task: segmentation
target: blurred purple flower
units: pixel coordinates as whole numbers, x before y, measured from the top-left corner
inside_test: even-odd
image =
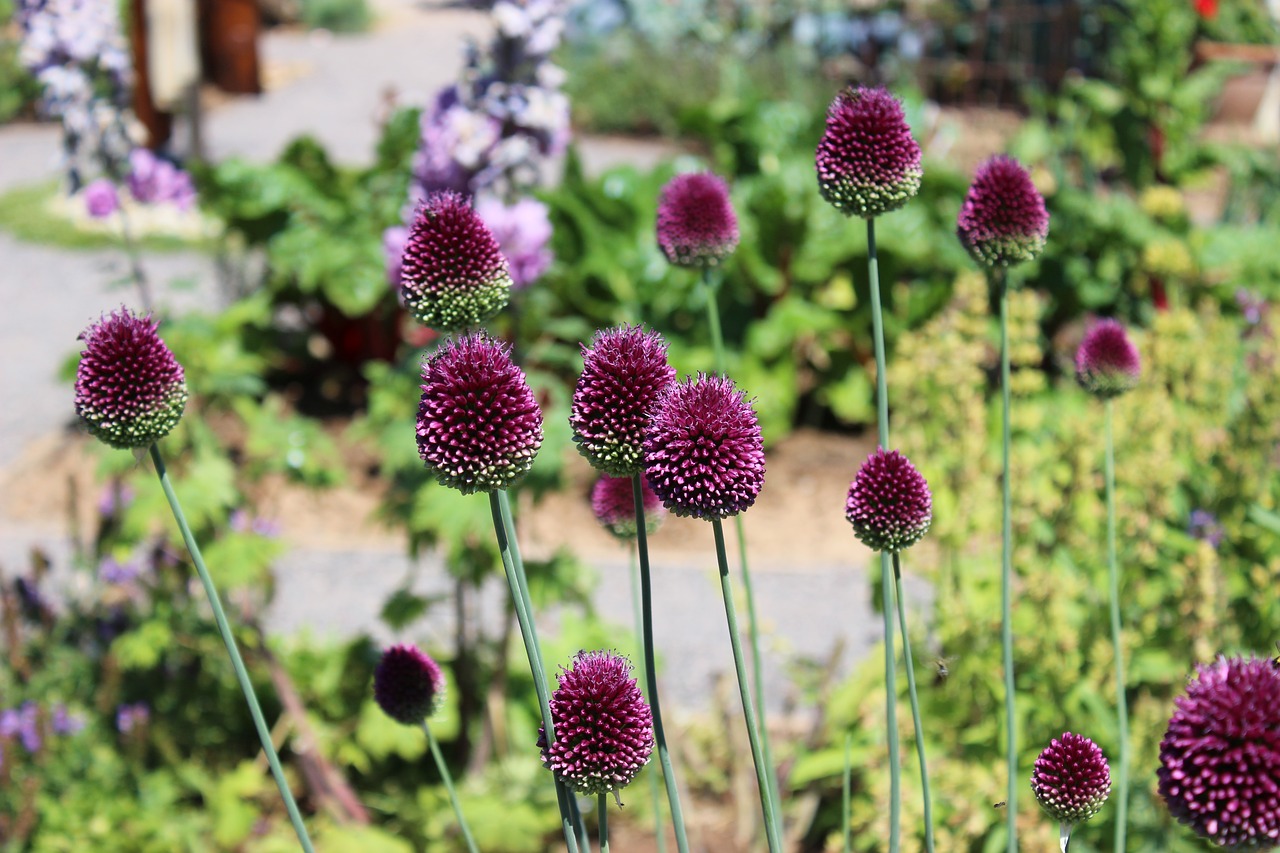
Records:
[[[104,517],[115,515],[132,503],[134,496],[134,490],[127,485],[116,483],[109,483],[103,489],[98,502],[98,513]]]
[[[129,583],[136,579],[141,572],[142,567],[139,563],[132,561],[122,563],[109,555],[100,562],[98,570],[99,578],[105,583],[112,585],[121,585]]]
[[[1244,288],[1238,288],[1235,294],[1235,301],[1241,311],[1246,323],[1251,326],[1256,326],[1261,323],[1268,305],[1266,299],[1255,292]]]
[[[21,706],[0,712],[0,738],[9,738],[18,737],[26,751],[33,754],[39,750],[42,744],[39,728],[39,709],[35,701],[26,701]]]
[[[1197,508],[1190,513],[1189,522],[1189,534],[1196,539],[1206,541],[1215,549],[1219,547],[1224,537],[1224,529],[1214,514],[1205,509]]]
[[[140,202],[149,204],[170,203],[182,211],[188,211],[194,202],[195,190],[190,175],[170,162],[160,158],[147,148],[135,148],[129,155],[130,170],[127,180],[131,195]]]
[[[144,702],[128,704],[122,704],[117,708],[116,724],[117,730],[124,735],[128,735],[146,726],[150,719],[150,713],[149,706]]]
[[[77,733],[85,727],[85,719],[78,714],[71,713],[64,704],[60,703],[54,706],[51,719],[51,729],[56,735],[66,736]]]
[[[399,297],[401,293],[400,284],[404,249],[410,233],[408,227],[401,225],[387,228],[383,233],[382,239],[388,283],[396,292]]]
[[[274,520],[257,516],[252,516],[243,509],[236,509],[231,514],[228,521],[228,525],[232,531],[241,533],[249,532],[269,538],[277,538],[280,534],[280,524]]]
[[[519,289],[537,280],[550,265],[554,257],[548,245],[552,235],[552,227],[547,206],[533,198],[522,198],[512,205],[506,205],[496,198],[486,197],[477,201],[475,210],[497,238],[500,250],[507,259],[514,287]]]
[[[84,191],[84,200],[88,214],[93,218],[106,218],[115,212],[120,206],[115,184],[107,178],[100,178],[87,185]]]

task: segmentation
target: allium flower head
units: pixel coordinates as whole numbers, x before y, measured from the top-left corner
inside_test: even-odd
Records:
[[[92,434],[112,447],[123,449],[145,448],[167,435],[180,420],[188,395],[183,370],[157,332],[158,324],[149,316],[139,316],[123,308],[95,322],[79,336],[86,344],[77,370],[75,402],[76,410]]]
[[[511,360],[509,346],[495,340],[482,331],[447,340],[423,362],[421,394],[416,433],[419,454],[441,483],[467,494],[508,488],[530,469],[543,440],[541,412],[522,371]]]
[[[1219,658],[1215,663],[1199,667],[1197,677],[1188,684],[1186,695],[1175,700],[1176,707],[1160,746],[1159,791],[1173,817],[1221,848],[1240,851],[1269,849],[1280,846],[1280,670],[1268,659]]]
[[[839,93],[828,107],[825,132],[816,150],[816,169],[820,192],[827,201],[845,214],[871,218],[900,208],[918,193],[922,176],[921,150],[912,136],[899,100],[882,88],[849,87]]]
[[[556,741],[548,747],[545,732],[540,730],[539,743],[543,764],[568,786],[586,796],[616,791],[629,784],[649,760],[654,741],[652,715],[625,658],[606,651],[578,652],[569,669],[562,669],[550,701],[552,719],[555,730]]]
[[[1099,398],[1106,399],[1121,395],[1137,385],[1141,371],[1141,361],[1138,351],[1122,325],[1115,320],[1105,319],[1094,324],[1085,335],[1076,355],[1077,379],[1084,388]]]
[[[670,263],[683,266],[714,266],[731,254],[739,242],[738,222],[725,181],[713,173],[691,173],[674,176],[663,188],[658,205],[656,231],[658,245]]]
[[[704,518],[723,518],[738,514],[753,504],[763,485],[765,469],[762,435],[755,411],[743,393],[726,377],[700,375],[669,387],[653,417],[644,444],[646,474],[650,485],[666,507],[677,515]]]
[[[629,476],[642,470],[645,430],[661,396],[675,381],[676,372],[667,362],[667,346],[661,335],[638,326],[620,326],[596,332],[589,347],[583,347],[584,368],[575,388],[571,406],[570,423],[578,450],[598,469],[614,476]]]
[[[632,481],[630,477],[614,477],[603,473],[594,485],[591,494],[591,505],[597,521],[619,539],[626,540],[634,539],[637,534]],[[653,533],[665,518],[666,510],[650,486],[646,477],[641,477],[642,503],[645,513],[645,527],[647,533]]]
[[[444,674],[438,664],[428,655],[412,644],[390,646],[383,654],[375,670],[374,679],[374,698],[378,705],[388,716],[405,725],[420,725],[436,713],[442,702],[445,690]]]
[[[858,539],[875,551],[898,552],[918,542],[929,529],[932,518],[931,492],[925,479],[906,457],[895,450],[887,452],[879,448],[864,461],[849,489],[846,505],[846,517],[852,525]]]
[[[1034,796],[1047,813],[1061,823],[1076,824],[1087,820],[1098,813],[1110,793],[1111,783],[1108,763],[1100,748],[1090,738],[1071,733],[1064,733],[1041,752],[1034,765],[1031,781]]]
[[[494,236],[463,196],[449,191],[430,195],[417,212],[405,246],[400,283],[403,300],[407,308],[420,323],[438,331],[457,331],[480,324],[494,315],[508,303],[512,282],[507,263]]]
[[[1005,156],[995,156],[979,166],[960,211],[957,223],[957,234],[962,244],[977,262],[987,267],[1006,266],[1034,259],[1043,250],[1048,233],[1049,217],[1043,198],[1035,187],[1027,170],[1015,159]]]

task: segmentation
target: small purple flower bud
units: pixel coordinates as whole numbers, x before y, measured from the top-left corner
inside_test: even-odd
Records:
[[[150,722],[150,708],[145,702],[118,705],[116,719],[116,726],[119,733],[126,736],[145,727]]]
[[[1224,537],[1224,529],[1214,514],[1207,510],[1198,507],[1190,513],[1188,524],[1189,535],[1193,538],[1207,542],[1215,549],[1219,547]]]
[[[1086,390],[1101,399],[1107,399],[1118,396],[1134,388],[1139,381],[1141,370],[1140,354],[1122,325],[1115,320],[1103,319],[1094,324],[1085,335],[1076,355],[1077,379]]]
[[[1048,232],[1049,216],[1042,196],[1035,187],[1027,170],[1015,159],[1005,156],[995,156],[979,166],[960,211],[957,223],[957,234],[962,244],[977,262],[988,267],[1007,266],[1035,259],[1044,248]]]
[[[467,494],[505,489],[521,478],[531,467],[543,440],[542,413],[522,371],[511,360],[509,345],[498,342],[483,331],[447,340],[422,363],[422,392],[417,421],[417,442],[420,456],[441,483]]]
[[[765,465],[762,435],[755,411],[743,393],[728,378],[702,375],[671,386],[664,394],[653,417],[644,444],[647,480],[664,505],[676,515],[723,519],[741,512],[753,505],[764,483]]]
[[[1214,664],[1200,666],[1185,695],[1175,700],[1176,707],[1160,746],[1158,790],[1174,818],[1217,846],[1231,850],[1262,850],[1280,846],[1280,669],[1267,659],[1219,658]]]
[[[930,528],[932,517],[931,492],[925,479],[906,457],[896,451],[887,452],[880,447],[864,461],[849,489],[845,513],[858,539],[874,551],[899,552],[918,542]]]
[[[449,191],[430,195],[417,212],[405,245],[400,283],[402,297],[410,313],[422,324],[438,331],[457,331],[478,325],[493,316],[508,303],[512,283],[507,263],[494,236],[463,196]]]
[[[670,263],[682,266],[714,266],[730,255],[739,243],[738,221],[729,195],[728,185],[717,175],[708,172],[676,175],[664,186],[658,203],[656,233],[659,247]]]
[[[81,715],[70,713],[65,704],[58,703],[54,708],[51,717],[51,729],[56,735],[67,736],[81,731],[85,725],[85,720]]]
[[[630,783],[649,760],[654,742],[652,715],[625,658],[606,651],[578,652],[569,669],[562,669],[558,677],[558,685],[549,702],[556,736],[555,742],[548,747],[544,730],[540,729],[538,744],[544,765],[569,787],[586,796],[617,791]]]
[[[148,316],[138,316],[123,308],[102,318],[80,335],[85,344],[77,371],[75,404],[77,412],[93,435],[113,447],[122,449],[145,448],[167,435],[180,420],[188,396],[183,370],[156,331],[158,324]]]
[[[828,107],[825,132],[817,148],[815,160],[819,189],[825,199],[844,214],[870,218],[901,208],[918,192],[923,174],[920,148],[912,136],[900,101],[883,88],[850,87],[839,93]]]
[[[444,675],[438,664],[428,655],[411,643],[389,647],[384,653],[374,673],[374,697],[378,705],[388,716],[405,725],[420,725],[437,712],[443,700],[445,689]]]
[[[584,367],[574,391],[570,419],[575,445],[594,467],[614,476],[627,477],[643,469],[643,445],[649,421],[662,395],[675,382],[676,372],[667,362],[667,346],[661,335],[638,326],[620,326],[596,332],[589,347],[582,348]]]
[[[617,538],[628,541],[636,538],[637,532],[632,481],[631,477],[614,477],[603,473],[594,485],[591,494],[592,509],[598,522]],[[653,533],[665,518],[666,510],[650,486],[646,477],[641,477],[642,503],[645,513],[645,528],[647,533]]]
[[[1096,815],[1109,796],[1111,783],[1108,763],[1100,748],[1089,738],[1071,733],[1064,733],[1041,752],[1034,765],[1031,783],[1033,794],[1044,810],[1052,817],[1062,823],[1072,825],[1085,821]]]
[[[115,184],[110,180],[103,177],[92,182],[85,187],[83,195],[88,214],[93,218],[106,218],[115,212],[119,207],[119,200]]]

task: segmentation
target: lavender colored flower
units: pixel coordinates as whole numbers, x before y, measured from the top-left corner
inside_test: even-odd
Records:
[[[845,214],[871,218],[901,208],[918,192],[923,173],[920,148],[912,136],[900,101],[883,88],[850,87],[839,93],[828,107],[825,132],[817,148],[815,160],[820,192],[829,203]]]
[[[977,262],[987,267],[1008,266],[1034,259],[1043,250],[1048,233],[1049,217],[1043,198],[1035,187],[1027,170],[1015,159],[1005,156],[996,156],[983,163],[977,171],[963,203],[957,221],[957,234],[962,244]]]
[[[417,440],[420,456],[442,484],[458,489],[466,494],[506,489],[529,471],[543,440],[542,414],[522,371],[511,360],[509,345],[496,341],[483,331],[448,340],[422,363],[422,395],[418,413]]]
[[[849,489],[845,513],[858,539],[874,551],[899,552],[918,542],[929,529],[932,518],[931,492],[925,479],[906,457],[895,450],[887,452],[879,448],[864,461]]]
[[[1053,740],[1040,754],[1035,763],[1031,779],[1031,786],[1035,798],[1050,816],[1062,823],[1072,825],[1086,821],[1098,813],[1110,793],[1111,781],[1108,763],[1100,748],[1090,738],[1068,732]]]
[[[389,647],[384,653],[374,673],[374,697],[378,705],[388,716],[405,725],[420,725],[437,712],[443,700],[445,689],[444,675],[438,664],[428,655],[411,643]]]
[[[82,730],[86,724],[84,718],[78,714],[71,713],[65,704],[60,703],[54,706],[51,717],[51,730],[56,734],[62,736],[69,736]]]
[[[1208,542],[1215,549],[1219,547],[1224,537],[1224,528],[1213,513],[1201,508],[1196,508],[1190,514],[1188,525],[1188,531],[1192,538]]]
[[[1252,327],[1261,324],[1268,307],[1266,299],[1255,292],[1244,288],[1238,288],[1235,294],[1235,301],[1242,314],[1247,325]]]
[[[121,585],[129,583],[136,579],[141,571],[141,567],[138,563],[133,561],[121,563],[112,556],[108,556],[101,561],[98,570],[99,577],[104,583],[112,585]]]
[[[104,486],[98,501],[98,513],[105,517],[114,516],[132,503],[134,496],[133,488],[115,481]]]
[[[140,731],[150,722],[150,710],[148,704],[143,702],[128,704],[123,704],[117,707],[116,726],[119,733],[128,736],[136,731]]]
[[[591,504],[596,520],[617,538],[628,541],[636,538],[637,532],[632,481],[631,477],[614,477],[603,473],[595,483],[591,493]],[[650,486],[646,477],[641,477],[642,504],[645,512],[645,527],[647,533],[654,533],[666,516],[666,510]]]
[[[486,197],[476,203],[476,212],[494,234],[502,254],[508,260],[513,286],[518,289],[533,283],[548,269],[554,257],[548,245],[553,232],[547,206],[533,198],[524,198],[509,206],[494,198]]]
[[[1103,400],[1121,395],[1137,385],[1141,372],[1141,360],[1137,349],[1120,323],[1108,318],[1096,323],[1087,331],[1077,352],[1075,361],[1078,381],[1089,392]]]
[[[93,218],[106,218],[113,214],[120,206],[115,184],[110,179],[100,178],[87,185],[84,191],[84,200],[88,214]]]
[[[468,202],[456,193],[445,192],[432,195],[418,211],[405,247],[400,287],[405,305],[419,322],[438,331],[455,331],[478,325],[493,316],[508,303],[512,283],[507,264],[492,233]]]
[[[170,162],[160,158],[147,148],[135,148],[129,155],[130,170],[127,181],[130,192],[137,201],[148,204],[169,203],[184,211],[189,210],[195,200],[195,191],[190,175]]]
[[[658,245],[670,263],[682,266],[714,266],[730,255],[739,243],[739,231],[737,218],[730,199],[728,185],[718,176],[708,172],[676,175],[663,187],[658,204],[656,230]]]
[[[400,296],[400,284],[402,273],[402,264],[405,247],[409,236],[409,228],[402,226],[393,226],[386,229],[383,233],[382,241],[388,282]]]
[[[75,409],[93,435],[113,447],[126,449],[147,447],[167,435],[180,420],[188,396],[182,368],[157,333],[158,324],[148,316],[140,316],[121,308],[90,326],[79,338],[86,342],[77,371]]]
[[[1280,671],[1268,659],[1220,658],[1212,664],[1200,666],[1184,695],[1175,700],[1176,707],[1160,746],[1160,767],[1157,772],[1158,790],[1174,818],[1221,848],[1238,851],[1269,849],[1280,845]]]
[[[544,765],[568,786],[584,796],[618,791],[629,784],[649,760],[654,744],[652,715],[625,658],[606,651],[579,652],[568,670],[562,668],[549,705],[557,739],[548,747],[545,731],[541,729],[538,743]]]
[[[700,375],[672,386],[665,392],[653,417],[643,445],[647,480],[667,508],[677,515],[704,518],[725,518],[742,512],[753,504],[764,483],[765,463],[762,436],[756,413],[741,391],[726,377]]]
[[[584,368],[575,388],[571,407],[570,424],[577,449],[598,469],[617,477],[631,476],[643,469],[645,431],[661,397],[675,381],[676,372],[667,362],[667,344],[661,336],[640,326],[621,326],[595,332],[590,347],[583,347]]]
[[[43,743],[39,723],[39,706],[33,701],[26,701],[16,710],[16,732],[24,748],[28,753],[33,754],[39,751]]]

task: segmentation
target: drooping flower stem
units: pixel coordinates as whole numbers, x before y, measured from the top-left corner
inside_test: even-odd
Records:
[[[608,853],[609,849],[607,794],[602,792],[597,795],[597,802],[600,853]]]
[[[170,481],[157,445],[153,443],[149,448],[150,455],[163,490],[187,548],[195,565],[214,614],[215,620],[231,660],[238,683],[243,693],[269,765],[283,799],[294,830],[304,851],[315,852],[271,739],[271,735],[220,601],[219,595]]]
[[[741,648],[737,619],[730,579],[722,524],[719,518],[713,516],[711,520],[714,534],[720,578],[729,634],[751,750],[756,773],[770,853],[782,853],[781,838],[768,778],[770,771],[766,764],[747,679]]]
[[[1115,467],[1112,400],[1105,401],[1105,492],[1107,511],[1107,552],[1110,595],[1110,618],[1115,660],[1119,746],[1118,802],[1115,835],[1115,852],[1120,853],[1126,851],[1128,783],[1129,779],[1129,745],[1126,689],[1119,596],[1119,575],[1116,540]]]
[[[645,647],[645,633],[642,611],[639,567],[636,549],[628,548],[637,649],[641,652],[643,665],[643,651]],[[658,776],[652,772],[647,774],[651,797],[653,801],[655,840],[657,853],[666,853],[665,834],[663,827]],[[647,667],[640,673],[645,685],[646,694],[648,690]],[[651,701],[650,706],[652,711],[653,706]]]
[[[1010,366],[1007,275],[1003,266],[991,269],[991,284],[996,290],[999,301],[1000,327],[1002,422],[1002,635],[1007,743],[1008,787],[1006,803],[1007,821],[1007,851],[1016,853],[1018,847],[1016,834],[1017,796],[1019,786],[1018,771],[1012,621],[1011,611],[1012,579],[1011,423]]]
[[[653,637],[651,578],[641,474],[632,475],[632,485],[635,508],[640,581],[641,628],[643,639],[643,675],[647,684],[648,699],[652,713],[655,739],[664,782],[672,815],[672,821],[679,853],[688,853],[689,849],[677,783],[666,740],[660,707]]]
[[[931,796],[926,758],[920,709],[906,619],[905,601],[901,577],[899,552],[892,554],[899,625],[904,648],[905,665],[915,734],[915,742],[921,776],[924,815],[925,849],[931,853],[934,849]]]
[[[464,838],[465,842],[470,853],[479,853],[464,815],[449,771],[428,722],[424,721],[423,728],[428,740],[429,747],[441,777]]]
[[[844,746],[844,755],[842,779],[842,810],[842,853],[851,853],[851,748],[852,734],[846,732]]]

